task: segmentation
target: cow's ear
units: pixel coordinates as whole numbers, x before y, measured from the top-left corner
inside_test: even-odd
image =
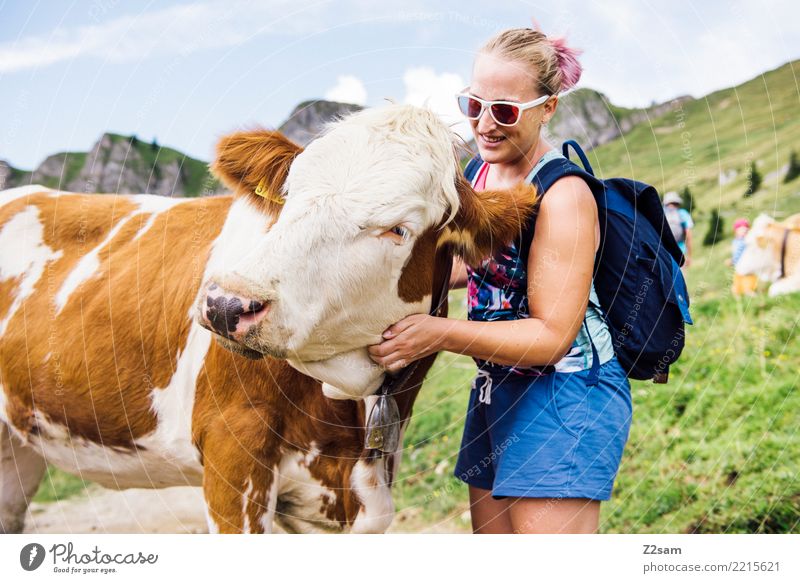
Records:
[[[497,252],[502,246],[511,242],[521,233],[528,220],[534,216],[539,202],[535,187],[529,184],[521,184],[508,190],[493,190],[475,191],[460,174],[456,179],[456,188],[459,200],[459,208],[454,218],[446,225],[439,244],[449,243],[453,245],[456,254],[461,256],[468,265],[479,265],[481,261]]]
[[[283,197],[283,186],[294,159],[303,149],[279,132],[260,129],[250,131],[241,131],[222,137],[217,144],[215,159],[211,165],[211,171],[227,186],[241,196],[251,196],[273,210],[279,210]]]

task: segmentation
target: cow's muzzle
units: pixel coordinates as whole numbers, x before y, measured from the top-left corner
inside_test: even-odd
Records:
[[[205,297],[200,306],[200,324],[221,336],[240,343],[268,314],[270,307],[270,301],[263,299],[250,298],[227,290],[212,281],[206,288]]]

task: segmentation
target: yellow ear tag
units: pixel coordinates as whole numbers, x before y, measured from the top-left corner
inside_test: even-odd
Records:
[[[285,200],[282,198],[278,198],[271,196],[265,184],[265,178],[262,178],[259,182],[255,190],[255,194],[268,200],[280,205],[284,204]]]

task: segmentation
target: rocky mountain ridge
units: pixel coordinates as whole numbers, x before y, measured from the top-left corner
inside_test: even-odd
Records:
[[[62,152],[49,156],[33,171],[19,170],[0,160],[0,189],[27,184],[38,184],[75,192],[154,193],[171,196],[198,196],[218,194],[226,190],[209,172],[207,163],[188,156],[175,149],[141,141],[136,137],[105,132],[88,152]],[[628,109],[615,106],[601,93],[588,89],[580,89],[562,97],[556,116],[548,125],[549,136],[557,143],[568,138],[575,138],[588,149],[607,143],[642,123],[666,114],[692,98],[684,97],[643,109]],[[307,146],[329,122],[363,108],[358,105],[319,100],[300,102],[278,129],[297,143]]]

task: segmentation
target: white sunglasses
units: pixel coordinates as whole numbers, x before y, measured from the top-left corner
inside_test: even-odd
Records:
[[[496,123],[503,126],[513,126],[517,124],[521,116],[522,111],[538,106],[550,99],[551,95],[545,95],[526,103],[520,103],[509,101],[489,101],[481,99],[465,92],[467,88],[460,93],[456,94],[459,108],[463,115],[469,119],[476,120],[480,118],[485,109],[489,110],[491,116]]]

